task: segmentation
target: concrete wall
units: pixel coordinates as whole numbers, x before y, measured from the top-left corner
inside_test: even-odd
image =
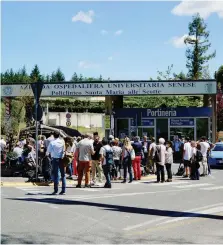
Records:
[[[88,128],[92,127],[97,128],[102,128],[104,123],[104,114],[94,113],[70,113],[71,115],[71,120],[70,118],[71,124],[71,126],[78,127],[76,126],[80,126]],[[55,125],[66,126],[67,119],[66,118],[66,112],[49,112],[48,115],[44,113],[43,118],[43,123],[49,125]]]

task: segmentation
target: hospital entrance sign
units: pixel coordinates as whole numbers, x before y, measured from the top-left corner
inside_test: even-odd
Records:
[[[185,81],[187,80],[177,81],[172,80],[168,81],[121,81],[99,82],[85,82],[79,83],[67,82],[53,83],[55,84],[47,83],[44,84],[42,92],[41,97],[80,96],[110,96],[153,95],[193,95],[216,94],[217,90],[216,81],[214,80],[196,80],[198,81],[191,80]],[[33,96],[32,88],[30,84],[6,84],[1,86],[1,96],[4,97]]]

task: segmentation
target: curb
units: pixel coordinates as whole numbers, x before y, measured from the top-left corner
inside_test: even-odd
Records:
[[[1,181],[1,187],[13,187],[22,186],[20,187],[25,186],[52,186],[53,184],[54,183],[47,184],[49,183],[39,182],[5,182]],[[150,176],[142,177],[141,181],[146,180],[144,181],[154,179],[156,178],[156,175],[154,175]],[[66,178],[66,182],[69,186],[69,184],[73,184],[78,181],[76,179],[74,180],[67,180]]]

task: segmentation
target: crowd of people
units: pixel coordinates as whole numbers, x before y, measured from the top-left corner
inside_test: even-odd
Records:
[[[177,137],[172,141],[165,142],[165,139],[160,138],[157,145],[155,138],[148,139],[145,135],[141,141],[140,136],[136,136],[130,140],[127,136],[123,141],[110,135],[108,139],[104,138],[101,140],[97,132],[92,135],[87,133],[81,137],[70,137],[62,138],[58,132],[54,132],[47,138],[43,136],[39,136],[38,143],[38,155],[41,160],[42,166],[42,171],[45,181],[54,181],[54,194],[58,193],[59,180],[62,179],[62,189],[60,195],[65,194],[66,190],[66,178],[72,179],[75,174],[78,181],[76,188],[81,188],[83,176],[85,180],[84,187],[87,188],[102,183],[105,176],[106,181],[103,188],[112,188],[111,180],[120,180],[124,183],[141,180],[141,175],[152,174],[157,174],[157,183],[172,182],[172,163],[179,161],[184,163],[184,177],[194,180],[199,180],[200,176],[206,176],[211,173],[207,161],[208,153],[211,148],[211,146],[203,136],[199,142],[192,141],[188,138],[182,140]],[[36,150],[36,141],[31,136],[18,142],[13,151],[17,155],[20,162],[28,161],[29,166],[35,166]],[[167,178],[165,181],[165,168],[167,173]]]

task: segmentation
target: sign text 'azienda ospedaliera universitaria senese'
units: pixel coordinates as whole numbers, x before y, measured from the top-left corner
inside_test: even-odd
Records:
[[[41,96],[43,97],[74,96],[101,96],[124,95],[191,95],[195,94],[199,95],[206,94],[216,94],[216,81],[212,80],[200,80],[198,81],[130,81],[126,82],[122,81],[99,82],[79,83],[68,82],[53,84],[44,84]],[[1,85],[1,96],[4,97],[29,96],[34,96],[30,85],[24,84],[14,84],[12,85]]]

